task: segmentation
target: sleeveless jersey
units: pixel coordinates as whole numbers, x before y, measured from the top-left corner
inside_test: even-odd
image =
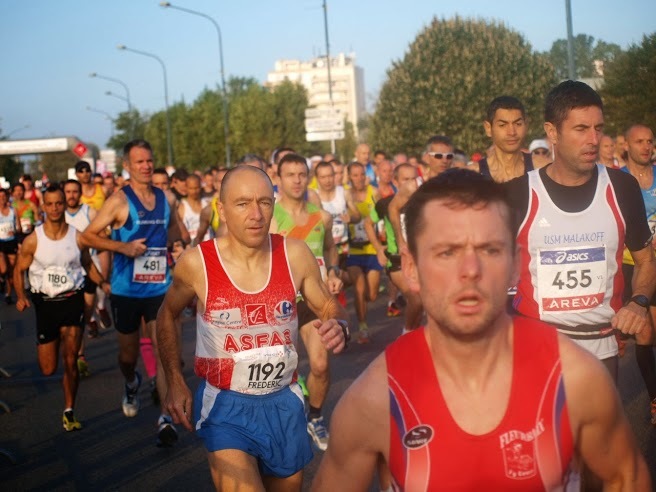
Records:
[[[529,172],[534,170],[533,162],[532,161],[532,157],[530,153],[523,153],[524,165],[524,170],[523,174],[527,174]],[[479,173],[486,176],[492,177],[487,159],[488,158],[484,158],[479,161]]]
[[[7,215],[4,215],[0,210],[0,242],[6,242],[11,241],[16,239],[16,213],[13,207],[9,206]]]
[[[520,248],[520,278],[514,306],[520,314],[555,324],[559,330],[602,359],[617,354],[617,347],[610,324],[611,317],[622,307],[623,277],[621,271],[622,251],[625,235],[625,224],[605,166],[598,164],[597,188],[592,202],[587,209],[576,213],[563,212],[550,199],[537,170],[528,173],[529,193],[528,212],[518,232],[517,241]]]
[[[372,186],[368,184],[365,199],[361,202],[355,202],[356,207],[360,213],[362,218],[357,224],[349,224],[350,246],[349,255],[376,255],[376,250],[370,243],[364,227],[364,218],[369,216],[375,205],[374,194],[374,190]]]
[[[218,208],[218,198],[220,197],[216,196],[211,199],[211,212],[210,227],[214,232],[216,234],[219,228],[220,224],[220,216]]]
[[[200,226],[200,212],[196,212],[192,209],[187,200],[183,198],[181,202],[183,205],[184,210],[183,217],[183,222],[189,233],[190,237],[192,241],[196,238],[199,226]],[[210,231],[208,230],[205,235],[202,239],[204,241],[210,239]],[[208,202],[205,200],[201,200],[201,206],[203,207]]]
[[[41,205],[40,202],[39,198],[35,189],[33,187],[33,189],[29,191],[25,190],[25,198],[32,202],[37,208]]]
[[[654,178],[651,187],[646,190],[641,188],[641,191],[646,211],[647,219],[652,235],[656,235],[656,165],[652,167]],[[628,249],[624,247],[623,258],[623,263],[631,265],[635,265],[633,259]],[[628,167],[620,168],[625,173],[630,174]],[[626,282],[630,282],[632,279],[625,279]]]
[[[32,201],[25,199],[20,202],[13,202],[13,206],[19,219],[19,222],[23,233],[27,233],[31,232],[34,225],[36,221],[31,205]]]
[[[44,294],[50,297],[64,296],[78,290],[84,286],[85,273],[81,263],[81,254],[76,239],[77,229],[69,226],[66,235],[58,240],[49,239],[43,229],[43,224],[35,228],[37,245],[33,260],[28,271],[31,292]]]
[[[112,293],[119,295],[140,298],[160,296],[166,293],[171,280],[171,276],[167,261],[167,237],[170,218],[170,207],[163,191],[155,187],[151,188],[155,196],[155,208],[151,211],[146,209],[133,191],[130,185],[121,188],[128,200],[129,208],[128,217],[125,224],[118,229],[113,229],[111,233],[111,239],[123,242],[127,242],[144,237],[147,250],[144,255],[136,258],[131,258],[115,251],[114,257],[111,281]]]
[[[335,195],[332,200],[328,201],[321,200],[322,206],[325,210],[331,214],[333,221],[332,234],[335,244],[338,245],[348,242],[348,231],[347,224],[342,220],[341,215],[347,211],[344,187],[338,185],[335,189]]]
[[[105,201],[105,194],[103,189],[101,185],[96,183],[94,190],[94,194],[91,196],[86,196],[83,192],[80,199],[81,203],[89,205],[92,208],[96,210],[100,210]]]
[[[295,347],[298,335],[298,323],[296,303],[296,292],[287,254],[285,238],[276,234],[270,234],[270,250],[269,275],[265,285],[259,292],[245,292],[235,285],[225,269],[215,240],[201,243],[199,248],[203,262],[206,285],[205,310],[197,312],[197,328],[195,362],[194,369],[196,374],[218,389],[227,389],[248,394],[266,394],[281,390],[297,380],[296,368],[298,359]]]
[[[72,226],[79,231],[82,232],[87,228],[90,223],[90,219],[89,214],[90,207],[86,204],[82,204],[78,210],[74,213],[70,213],[67,209],[65,212],[65,217],[66,223]]]
[[[564,486],[574,449],[561,368],[556,331],[539,321],[516,318],[513,324],[513,363],[512,386],[505,414],[498,426],[486,434],[472,435],[464,431],[453,418],[444,399],[423,328],[400,337],[385,350],[390,402],[390,442],[389,465],[393,478],[400,490],[417,491],[442,490],[553,490]]]
[[[317,260],[322,276],[325,279],[327,275],[324,258],[324,241],[325,231],[321,211],[318,207],[310,203],[306,203],[306,208],[309,215],[308,221],[302,226],[296,225],[293,219],[285,209],[280,204],[276,203],[274,207],[274,215],[278,228],[277,233],[285,237],[293,238],[303,240],[308,246]]]

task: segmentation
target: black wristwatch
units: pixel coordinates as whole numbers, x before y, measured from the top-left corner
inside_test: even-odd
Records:
[[[338,265],[332,265],[326,269],[329,274],[331,270],[334,270],[336,276],[339,277],[341,271]]]
[[[634,295],[629,301],[629,302],[633,302],[646,309],[649,310],[650,302],[649,298],[647,296],[641,295]]]
[[[340,326],[342,329],[344,335],[345,343],[345,349],[348,345],[349,340],[350,342],[351,336],[351,335],[349,327],[348,322],[345,320],[336,319],[336,321]]]

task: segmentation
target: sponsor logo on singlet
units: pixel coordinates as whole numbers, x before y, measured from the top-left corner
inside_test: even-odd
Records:
[[[413,449],[418,449],[428,444],[432,440],[434,433],[432,427],[428,425],[421,424],[414,427],[405,434],[403,438],[403,443],[406,448]]]
[[[278,303],[275,308],[274,313],[276,320],[281,324],[287,323],[292,317],[294,313],[294,307],[293,303],[287,300],[283,300]]]
[[[240,308],[234,308],[232,309],[213,311],[210,312],[210,317],[212,324],[216,326],[223,327],[236,326],[241,324],[242,320]]]
[[[534,428],[528,431],[512,430],[499,435],[501,451],[504,459],[505,473],[508,478],[521,480],[535,476],[537,472],[537,465],[535,457],[535,450],[536,446],[535,441],[545,430],[544,421],[541,419]]]
[[[267,322],[266,315],[266,308],[265,304],[248,304],[244,307],[246,307],[247,318],[247,322],[249,326],[254,326],[268,323]]]

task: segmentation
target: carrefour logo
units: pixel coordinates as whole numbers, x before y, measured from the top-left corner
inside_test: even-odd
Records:
[[[283,300],[278,303],[275,308],[274,313],[276,320],[281,323],[285,323],[289,321],[293,317],[294,313],[294,305],[291,301]]]

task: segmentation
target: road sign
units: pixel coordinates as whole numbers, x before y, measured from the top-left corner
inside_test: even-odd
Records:
[[[317,141],[334,140],[339,140],[344,139],[345,135],[345,131],[332,131],[330,132],[310,132],[306,133],[306,140],[309,142]]]
[[[81,142],[79,142],[72,150],[78,157],[82,157],[87,151],[89,149]]]
[[[305,110],[305,116],[307,119],[316,118],[336,118],[342,116],[342,113],[340,109],[329,108],[323,109],[313,108],[309,108]]]
[[[343,118],[339,117],[337,118],[323,118],[305,119],[305,128],[306,132],[318,132],[335,131],[339,131],[344,129],[344,122]]]

